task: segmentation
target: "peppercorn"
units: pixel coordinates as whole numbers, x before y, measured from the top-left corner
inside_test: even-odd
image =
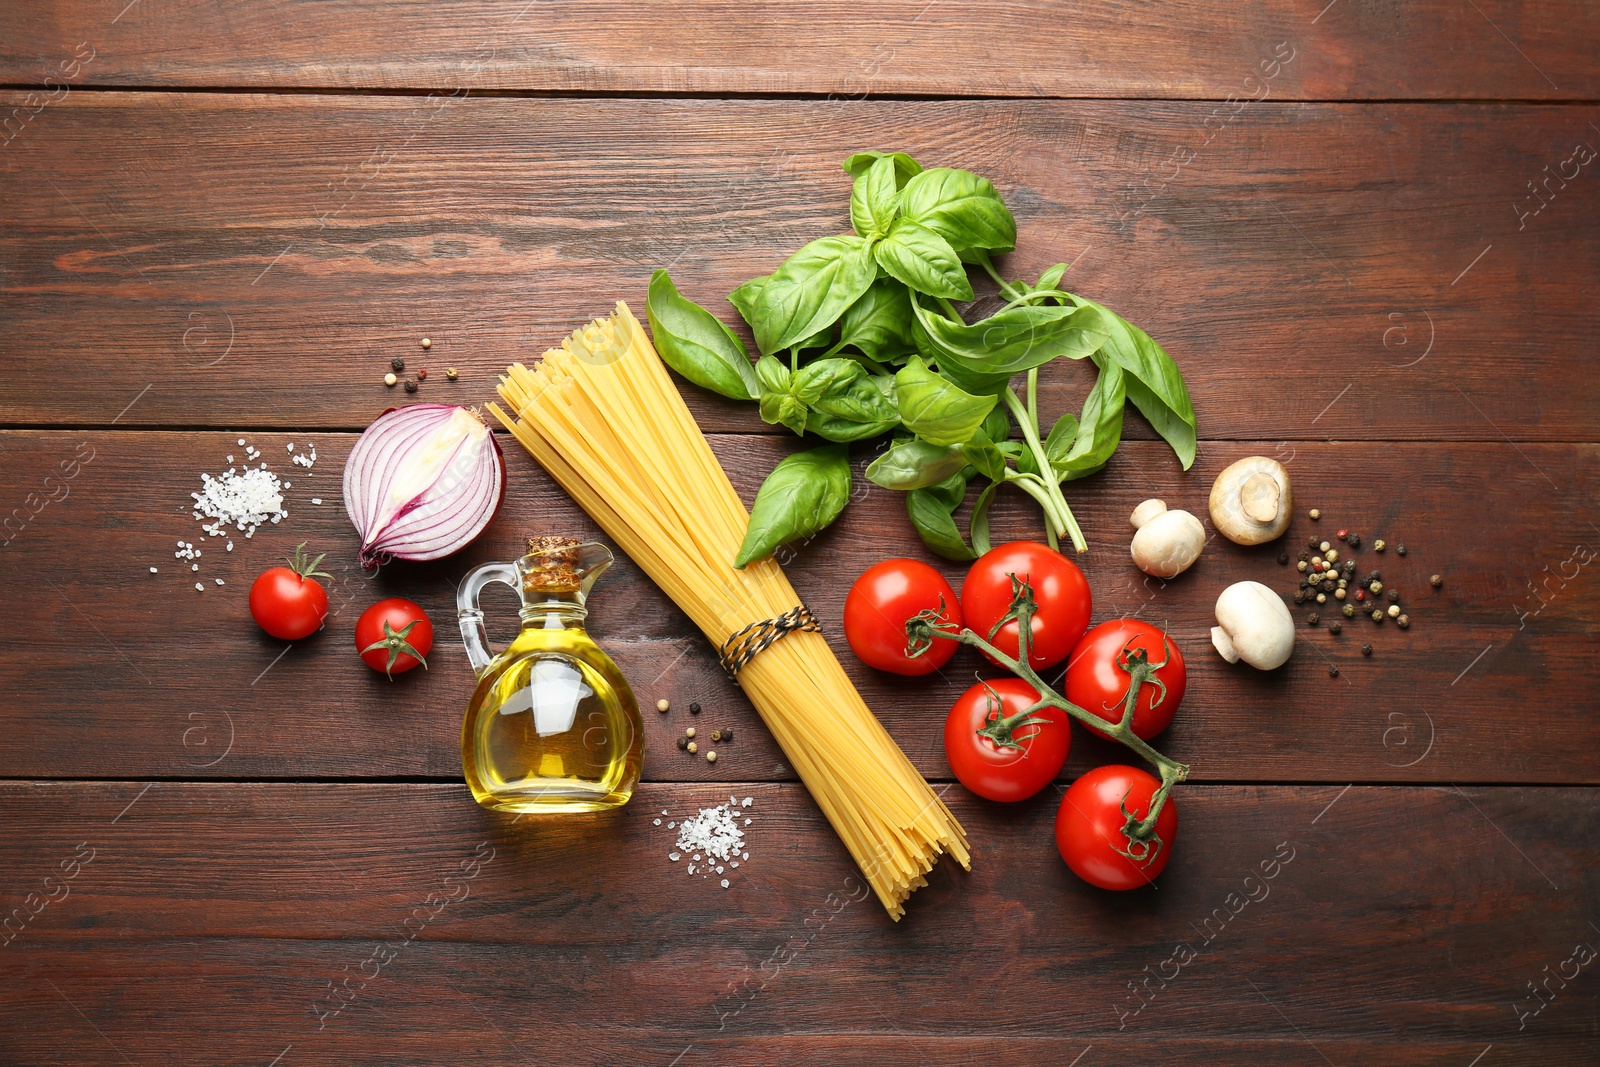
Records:
[[[1429,580],[1431,586],[1436,589],[1441,587],[1443,583],[1442,575],[1438,574],[1433,574]]]
[[[389,387],[396,385],[398,381],[397,376],[393,373],[386,373],[383,380],[385,385]]]
[[[1356,533],[1351,533],[1347,539],[1348,546],[1352,549],[1359,549],[1362,542],[1360,535]]]
[[[1297,590],[1294,595],[1294,601],[1297,605],[1304,603],[1307,598],[1307,593],[1303,590]]]
[[[670,707],[669,699],[661,698],[656,703],[657,711],[664,713],[668,711]]]
[[[1370,657],[1372,655],[1373,649],[1370,643],[1364,643],[1361,649],[1362,655]]]
[[[1299,561],[1305,561],[1309,560],[1309,551],[1303,549],[1298,556]]]
[[[1315,599],[1318,604],[1325,604],[1327,600],[1326,593],[1316,593]]]
[[[1308,539],[1307,545],[1309,549],[1317,549],[1320,543],[1320,539],[1315,537]]]
[[[1335,590],[1334,595],[1337,600],[1345,601],[1347,594],[1347,590],[1341,586]]]
[[[1278,556],[1277,560],[1280,565],[1287,565],[1289,557],[1287,552],[1280,552]]]
[[[448,367],[446,370],[446,376],[447,380],[454,381],[458,379],[458,370],[454,367]]]
[[[1343,572],[1347,575],[1353,575],[1356,569],[1356,565],[1354,560],[1347,560],[1343,563],[1342,568]]]
[[[734,736],[732,728],[722,728],[723,741],[732,741]]]
[[[697,743],[693,741],[689,741],[687,744],[687,751],[692,754],[699,752]]]
[[[407,380],[404,385],[404,388],[407,393],[413,393],[417,392],[418,386],[416,381],[412,380]]]
[[[1335,620],[1330,623],[1328,628],[1329,632],[1336,635],[1342,632],[1342,622]]]
[[[1301,560],[1297,565],[1298,570],[1303,573],[1308,571],[1310,565],[1305,560]]]
[[[1397,617],[1396,622],[1397,626],[1402,629],[1408,629],[1410,624],[1409,615],[1402,613]]]
[[[1381,553],[1385,551],[1386,543],[1383,539],[1376,539],[1373,546],[1375,551]]]
[[[1323,581],[1320,585],[1321,590],[1326,593],[1332,593],[1336,588],[1336,584],[1333,579],[1329,578]]]
[[[427,376],[427,370],[424,368],[420,368],[416,373],[417,380],[420,381],[426,380]]]
[[[1404,557],[1407,553],[1405,544],[1397,544],[1396,549],[1397,555]]]
[[[431,339],[425,337],[421,339],[420,344],[423,349],[427,349],[431,348]]]
[[[701,705],[697,702],[692,702],[689,706],[689,711],[691,715],[698,715],[701,710]]]
[[[1384,619],[1383,611],[1379,609],[1375,609],[1371,614],[1372,621],[1377,624],[1381,624]]]
[[[696,736],[696,732],[695,728],[691,727],[686,729],[685,736],[692,739]]]
[[[405,363],[403,359],[397,357],[391,360],[391,368],[396,372],[401,372],[405,370]]]
[[[719,729],[714,729],[711,735],[711,738],[714,742],[722,740],[722,731]]]
[[[1386,590],[1387,597],[1391,603],[1398,603],[1400,596],[1398,589],[1391,587]]]
[[[1313,584],[1311,578],[1302,576],[1299,581],[1299,586],[1302,588],[1308,588]]]
[[[1348,618],[1353,618],[1355,611],[1354,606],[1349,603],[1345,603],[1341,609],[1344,616]]]
[[[1313,626],[1319,625],[1320,620],[1319,613],[1313,612],[1307,618],[1308,625]]]
[[[1391,618],[1397,618],[1400,613],[1400,607],[1396,604],[1391,604],[1387,611],[1387,615]]]
[[[1328,553],[1331,548],[1331,543],[1326,540],[1319,542],[1318,548],[1321,552]]]
[[[1345,541],[1348,535],[1348,529],[1339,529],[1336,535],[1339,541]]]
[[[717,753],[714,751],[708,751],[706,755],[706,759],[708,763],[714,763],[717,759]]]
[[[1365,590],[1358,589],[1355,595],[1355,599],[1359,602],[1363,602],[1366,598],[1366,594]]]
[[[1367,588],[1372,595],[1376,596],[1382,593],[1384,588],[1383,583],[1377,580],[1373,580],[1369,584]]]
[[[1372,571],[1368,576],[1369,581],[1376,581],[1381,580],[1381,573],[1378,571]]]
[[[1335,678],[1339,676],[1339,668],[1335,665],[1330,665],[1328,670],[1329,676]]]
[[[1327,553],[1325,559],[1330,564],[1336,563],[1339,558],[1339,554],[1337,550],[1331,549]]]
[[[688,739],[685,737],[679,737],[677,740],[677,747],[681,750],[686,749],[689,743]]]
[[[1337,580],[1337,589],[1343,590],[1347,588],[1348,584],[1348,580],[1342,577]]]
[[[1315,508],[1311,508],[1308,513],[1311,520],[1319,520],[1321,514],[1320,509]]]

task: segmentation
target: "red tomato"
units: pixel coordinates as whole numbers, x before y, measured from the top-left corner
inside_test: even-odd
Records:
[[[377,602],[363,612],[355,627],[355,642],[361,659],[375,670],[382,670],[392,679],[393,674],[408,671],[420,664],[426,669],[425,657],[431,650],[434,635],[431,621],[420,606],[404,598],[388,598]]]
[[[1068,716],[1058,708],[1047,707],[1029,717],[1046,721],[1015,727],[1010,739],[1019,747],[1001,746],[994,738],[977,732],[1005,717],[1013,716],[1039,699],[1036,691],[1019,678],[1003,678],[975,684],[958,698],[947,718],[944,737],[947,757],[959,781],[975,794],[994,801],[1013,802],[1031,797],[1053,781],[1066,762],[1070,746],[1070,726]]]
[[[1066,792],[1056,818],[1055,829],[1058,848],[1066,864],[1082,879],[1104,890],[1129,890],[1151,884],[1166,866],[1176,839],[1178,818],[1173,798],[1168,798],[1156,820],[1156,838],[1144,849],[1135,849],[1123,831],[1127,820],[1122,810],[1141,818],[1148,814],[1151,798],[1160,784],[1157,778],[1137,768],[1121,764],[1095,768],[1078,778]],[[1131,851],[1142,856],[1137,860],[1123,853]]]
[[[848,593],[844,608],[845,637],[857,656],[872,667],[904,675],[925,675],[949,662],[959,643],[935,638],[931,647],[915,658],[907,656],[906,622],[922,610],[932,610],[959,629],[963,625],[960,604],[952,587],[936,569],[920,561],[894,557],[869,567],[856,581]]]
[[[1121,665],[1131,651],[1143,650],[1151,664],[1166,662],[1153,676],[1165,686],[1165,693],[1153,681],[1145,683],[1139,696],[1131,726],[1136,736],[1147,741],[1168,728],[1183,698],[1186,686],[1186,670],[1183,658],[1174,643],[1158,628],[1130,618],[1104,622],[1089,631],[1073,651],[1066,673],[1064,691],[1069,701],[1112,723],[1120,722],[1131,676]],[[1096,733],[1108,737],[1107,732],[1090,727]]]
[[[320,555],[308,561],[303,541],[288,560],[289,566],[273,567],[262,573],[252,584],[248,600],[252,617],[269,635],[282,640],[299,640],[317,631],[328,613],[328,600],[325,590],[312,576],[332,577],[315,569],[324,556]]]
[[[1058,552],[1036,542],[1018,541],[995,547],[978,559],[967,573],[960,597],[966,625],[1007,655],[1018,655],[1017,620],[1011,619],[991,638],[990,631],[1009,609],[1012,601],[1012,574],[1032,585],[1037,608],[1032,620],[1030,662],[1039,671],[1064,661],[1088,627],[1092,608],[1090,588],[1079,567]]]

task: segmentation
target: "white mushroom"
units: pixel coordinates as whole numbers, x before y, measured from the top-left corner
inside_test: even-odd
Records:
[[[1200,555],[1205,543],[1205,531],[1200,521],[1188,511],[1167,509],[1163,500],[1151,499],[1139,504],[1130,517],[1130,521],[1137,530],[1131,542],[1131,556],[1136,565],[1147,574],[1162,578],[1175,577],[1191,566]]]
[[[1288,471],[1275,460],[1261,456],[1250,456],[1233,463],[1218,476],[1211,490],[1209,508],[1214,525],[1225,536],[1238,544],[1253,545],[1272,540],[1283,534],[1288,526],[1292,512],[1292,494]]]
[[[1291,614],[1280,596],[1262,583],[1247,581],[1228,586],[1218,598],[1215,608],[1218,625],[1211,630],[1213,645],[1227,662],[1234,663],[1241,660],[1261,670],[1270,670],[1282,665],[1291,655],[1295,639],[1295,628]]]

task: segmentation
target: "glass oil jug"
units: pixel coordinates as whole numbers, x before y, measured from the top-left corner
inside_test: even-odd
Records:
[[[641,775],[643,728],[635,697],[618,667],[585,631],[586,599],[595,580],[614,560],[605,545],[548,537],[529,540],[529,554],[514,563],[490,563],[468,573],[458,592],[458,615],[463,641],[478,682],[463,724],[462,747],[464,776],[477,802],[491,809],[527,813],[595,812],[627,803]],[[478,601],[483,588],[494,581],[514,586],[521,596],[521,631],[503,652],[491,654]]]

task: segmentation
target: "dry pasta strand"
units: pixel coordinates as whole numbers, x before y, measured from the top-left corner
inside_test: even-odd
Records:
[[[489,409],[625,552],[683,609],[716,647],[747,624],[776,617],[800,603],[778,564],[769,557],[740,570],[732,566],[750,518],[637,319],[621,301],[610,318],[593,320],[548,352],[533,369],[515,363],[501,378],[498,393],[510,411],[490,403]],[[738,680],[889,913],[898,921],[908,898],[944,851],[971,868],[965,831],[866,706],[823,636],[794,630],[754,657]]]

